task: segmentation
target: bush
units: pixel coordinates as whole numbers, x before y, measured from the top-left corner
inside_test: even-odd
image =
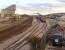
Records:
[[[33,37],[29,39],[30,45],[31,43],[31,50],[40,50],[41,48],[41,39],[36,37]]]

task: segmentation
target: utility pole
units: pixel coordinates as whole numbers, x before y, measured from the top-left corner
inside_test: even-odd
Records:
[[[45,29],[43,26],[44,30],[43,35],[41,39],[41,50],[45,50],[45,48],[47,44],[47,33],[49,28],[48,27],[47,22],[45,22],[45,26],[46,24]],[[47,20],[46,18],[45,21]],[[44,26],[44,23],[43,24]]]

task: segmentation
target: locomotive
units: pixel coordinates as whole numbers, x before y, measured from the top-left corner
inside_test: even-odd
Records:
[[[53,46],[61,46],[62,48],[63,44],[63,39],[62,34],[61,36],[59,32],[59,34],[56,33],[52,35],[51,39],[50,39]]]

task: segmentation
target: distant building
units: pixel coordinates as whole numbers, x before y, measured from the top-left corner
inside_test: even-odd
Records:
[[[61,17],[60,16],[60,20],[65,20],[65,15]]]
[[[16,6],[17,5],[12,5],[4,9],[1,9],[1,17],[4,18],[7,16],[9,16],[15,14]]]

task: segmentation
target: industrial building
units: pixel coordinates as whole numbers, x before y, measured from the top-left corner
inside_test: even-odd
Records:
[[[9,17],[15,14],[16,7],[17,6],[13,4],[13,5],[6,7],[8,8],[2,9],[1,10],[1,18],[4,18]]]

